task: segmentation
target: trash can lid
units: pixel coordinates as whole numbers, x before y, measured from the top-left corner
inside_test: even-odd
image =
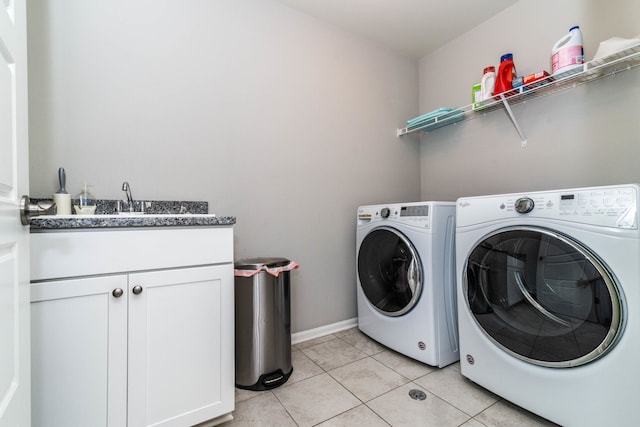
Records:
[[[277,257],[264,257],[262,258],[251,258],[239,260],[234,263],[234,268],[240,270],[256,270],[260,269],[264,266],[269,268],[280,267],[288,265],[291,261],[285,258]]]

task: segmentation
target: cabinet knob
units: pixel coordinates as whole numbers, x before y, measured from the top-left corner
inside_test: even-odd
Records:
[[[142,293],[143,289],[141,286],[137,285],[135,286],[134,286],[132,290],[133,294],[138,295]]]
[[[124,291],[120,288],[117,288],[112,291],[112,295],[117,298],[121,297],[123,295]]]

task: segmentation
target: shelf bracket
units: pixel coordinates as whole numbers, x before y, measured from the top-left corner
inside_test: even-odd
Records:
[[[518,124],[513,113],[507,100],[504,94],[505,93],[503,93],[499,95],[505,108],[505,110],[513,124],[521,139],[522,146],[526,146],[527,142],[526,138]]]

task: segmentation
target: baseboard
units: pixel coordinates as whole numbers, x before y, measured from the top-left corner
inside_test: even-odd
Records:
[[[358,319],[355,318],[350,319],[304,331],[297,332],[292,334],[291,339],[292,344],[295,344],[317,338],[337,332],[352,328],[358,325]]]
[[[230,412],[229,414],[225,414],[215,418],[196,425],[196,426],[193,427],[211,427],[230,421],[234,419],[233,415]]]

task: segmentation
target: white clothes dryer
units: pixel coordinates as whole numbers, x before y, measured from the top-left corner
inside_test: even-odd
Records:
[[[442,367],[459,360],[456,319],[454,239],[455,241],[455,202],[414,202],[402,204],[363,206],[358,208],[356,239],[357,272],[357,300],[359,329],[371,338],[388,347],[411,358],[433,366]]]
[[[625,185],[461,198],[457,201],[456,244],[461,371],[464,376],[521,407],[564,426],[638,426],[638,385],[640,381],[640,236],[637,206],[640,186]]]

